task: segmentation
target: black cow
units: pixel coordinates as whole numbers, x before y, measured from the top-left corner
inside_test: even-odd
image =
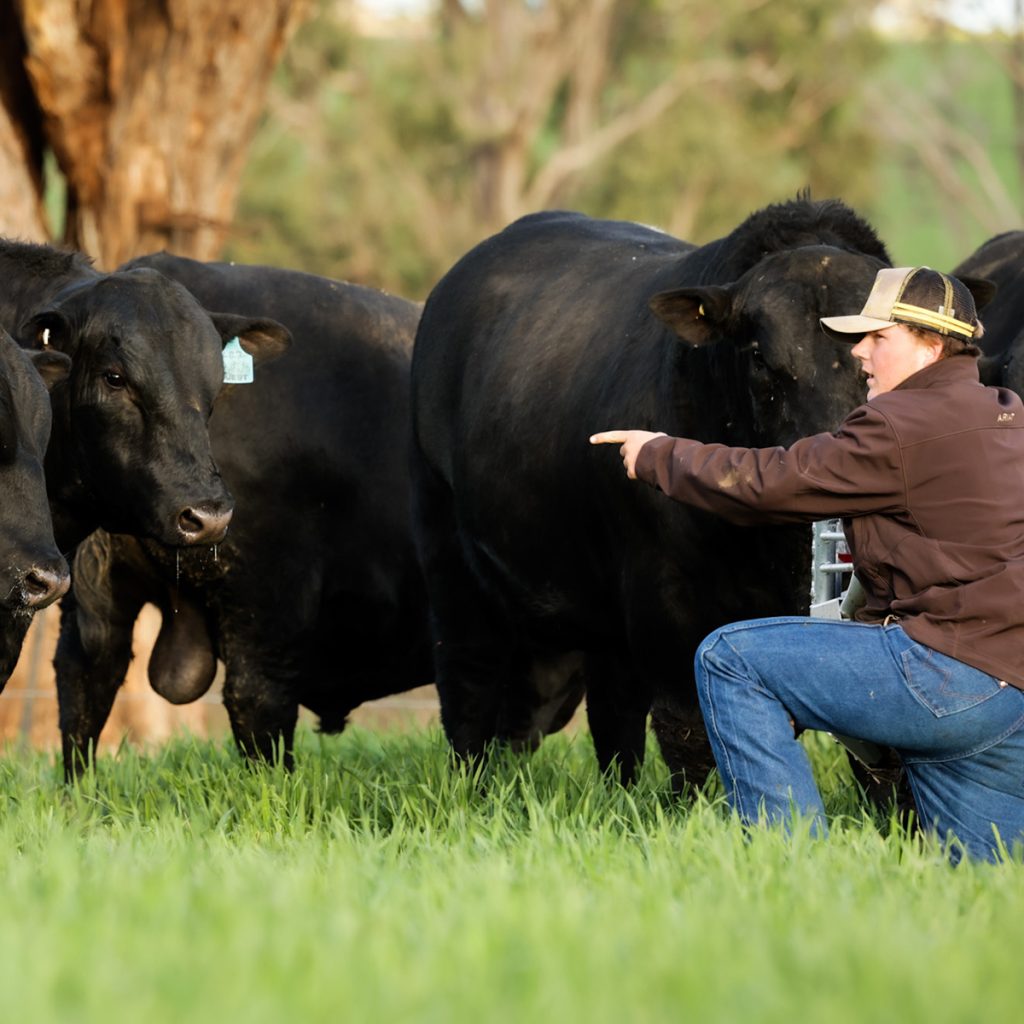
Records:
[[[71,373],[52,388],[53,427],[45,459],[46,482],[57,545],[66,554],[98,526],[145,536],[173,546],[221,540],[231,517],[232,501],[212,460],[206,423],[223,380],[222,345],[236,335],[258,361],[281,353],[289,342],[286,330],[271,321],[208,314],[185,288],[150,269],[101,275],[82,254],[0,239],[0,322],[22,346],[62,353],[49,361],[71,358]],[[0,611],[0,626],[8,649],[16,650],[27,626],[25,617],[11,618]]]
[[[16,665],[23,637],[34,612],[57,600],[69,587],[68,565],[55,544],[45,486],[43,463],[52,417],[46,388],[67,376],[68,358],[55,353],[25,353],[0,327],[0,692]]]
[[[981,279],[990,283],[988,294],[979,294],[979,281],[970,281],[985,329],[980,345],[983,351],[979,366],[983,382],[990,385],[1007,387],[1024,397],[1024,231],[1016,230],[1003,233],[988,240],[951,272],[960,279]]]
[[[443,725],[456,752],[474,756],[493,738],[529,745],[565,722],[585,690],[594,745],[602,769],[618,758],[623,776],[630,779],[643,755],[647,711],[677,783],[683,772],[704,773],[711,764],[692,682],[692,652],[707,632],[731,619],[806,612],[811,585],[808,527],[737,528],[626,479],[615,449],[591,449],[587,436],[600,429],[642,428],[739,445],[780,445],[835,426],[865,395],[851,349],[824,336],[817,319],[858,309],[888,254],[870,227],[842,203],[799,200],[762,209],[727,237],[698,248],[646,227],[557,212],[526,216],[466,254],[435,287],[424,308],[413,357],[413,465],[417,536],[430,597]]]
[[[0,240],[0,322],[24,347],[48,347],[72,357],[71,377],[53,389],[53,431],[46,458],[47,480],[57,542],[67,551],[97,527],[146,536],[171,545],[217,542],[223,536],[231,516],[232,501],[211,459],[206,424],[223,382],[222,346],[234,336],[259,360],[279,355],[288,345],[287,333],[275,322],[207,313],[182,286],[149,269],[101,275],[81,254],[62,252],[49,247]]]
[[[82,547],[74,565],[75,615],[64,615],[56,665],[67,770],[98,736],[130,659],[131,627],[143,601],[153,601],[163,612],[163,624],[148,668],[153,689],[176,704],[197,699],[212,685],[218,656],[227,664],[223,698],[238,745],[249,754],[271,759],[281,749],[288,764],[299,705],[318,714],[322,731],[341,731],[349,711],[361,702],[432,681],[425,594],[411,533],[408,472],[408,370],[418,305],[350,284],[274,268],[198,262],[160,253],[132,262],[182,282],[206,306],[272,316],[290,329],[295,341],[287,356],[251,385],[235,387],[217,403],[209,425],[214,457],[236,499],[236,514],[226,540],[217,547],[176,552],[159,544],[97,534]]]

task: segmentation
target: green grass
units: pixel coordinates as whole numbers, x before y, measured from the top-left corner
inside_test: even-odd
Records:
[[[504,756],[476,776],[451,768],[439,732],[380,735],[354,729],[339,739],[301,734],[296,772],[245,768],[229,745],[180,740],[145,756],[124,749],[75,790],[65,790],[50,756],[11,752],[0,763],[0,977],[5,1019],[13,1021],[370,1021],[794,1021],[1006,1021],[1020,1019],[1020,950],[1024,944],[1024,886],[1020,864],[949,866],[939,846],[909,837],[876,812],[865,811],[833,747],[823,739],[812,743],[834,825],[829,842],[758,831],[749,842],[711,789],[681,803],[670,797],[661,761],[654,755],[630,792],[598,778],[587,738],[554,737],[529,759]]]

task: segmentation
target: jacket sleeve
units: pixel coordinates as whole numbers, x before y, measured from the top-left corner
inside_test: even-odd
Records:
[[[739,525],[760,522],[800,522],[894,511],[906,508],[906,488],[899,443],[886,417],[866,404],[855,410],[834,434],[825,433],[803,438],[788,448],[742,448],[666,436],[653,439],[642,447],[636,465],[636,475],[675,500],[715,513]]]

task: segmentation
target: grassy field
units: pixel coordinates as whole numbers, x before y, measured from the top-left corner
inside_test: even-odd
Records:
[[[669,795],[663,765],[653,753],[638,785],[628,792],[598,777],[587,737],[553,737],[530,759],[501,758],[475,777],[449,767],[445,742],[436,730],[389,735],[354,729],[337,739],[302,732],[296,773],[244,767],[229,744],[182,740],[145,756],[123,749],[75,791],[63,788],[52,757],[10,750],[0,764],[0,979],[5,1019],[13,1021],[371,1021],[793,1021],[1017,1021],[1022,991],[1019,952],[1024,944],[1024,878],[1020,864],[948,866],[941,848],[906,835],[863,807],[835,748],[824,738],[811,738],[834,828],[829,842],[760,832],[748,843],[711,788],[681,803]]]

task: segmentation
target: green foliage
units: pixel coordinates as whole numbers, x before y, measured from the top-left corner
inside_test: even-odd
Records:
[[[181,740],[144,757],[123,749],[74,790],[64,790],[50,758],[26,754],[0,761],[0,976],[10,1020],[100,1022],[339,1020],[600,1022],[695,1019],[703,1022],[896,1019],[925,1022],[1016,1019],[1024,880],[1019,864],[949,866],[941,851],[864,812],[832,745],[819,737],[810,743],[834,826],[827,843],[760,830],[747,838],[710,790],[682,803],[669,796],[662,762],[651,756],[637,786],[629,792],[598,777],[588,741],[554,736],[529,760],[502,755],[476,773],[452,767],[439,732],[384,736],[354,729],[338,739],[300,731],[296,773],[246,767],[228,745]]]
[[[999,38],[959,36],[925,41],[910,41],[891,49],[879,71],[878,84],[896,106],[908,106],[912,123],[914,106],[925,102],[934,112],[928,126],[932,136],[924,140],[906,139],[903,145],[887,144],[872,169],[873,195],[865,204],[865,211],[885,233],[896,264],[927,264],[949,271],[995,233],[1021,227],[1021,183],[1016,163],[1011,83],[1004,66],[1010,43]],[[961,136],[968,153],[972,153],[982,165],[989,163],[997,178],[996,191],[1005,190],[1006,213],[986,212],[986,197],[977,169],[960,153],[948,153],[949,143],[939,130]],[[926,147],[939,151],[941,161],[964,192],[955,197],[937,187],[934,174],[921,159]]]
[[[654,120],[640,119],[610,151],[596,147],[591,158],[544,194],[546,204],[650,223],[699,244],[721,236],[754,210],[808,187],[817,197],[840,196],[873,221],[898,263],[927,263],[949,269],[995,232],[1019,226],[1020,197],[1006,40],[940,32],[926,39],[880,36],[870,22],[876,1],[799,0],[784,5],[755,0],[620,0],[606,45],[595,42],[586,59],[604,68],[590,133],[629,118],[653,92],[680,76],[688,88]],[[236,228],[227,252],[231,258],[296,267],[421,298],[464,251],[503,224],[492,219],[512,201],[512,216],[528,211],[537,181],[574,140],[569,110],[581,87],[568,68],[536,123],[529,122],[523,94],[559,40],[567,46],[573,35],[495,38],[484,11],[553,12],[566,24],[588,7],[566,0],[470,5],[467,19],[443,23],[437,3],[416,34],[386,38],[356,35],[336,4],[324,1],[286,54],[247,170]],[[523,123],[515,132],[507,127],[515,111]]]
[[[335,6],[324,4],[292,44],[278,74],[270,110],[254,146],[240,200],[238,228],[227,253],[232,259],[276,263],[379,286],[420,298],[463,251],[503,224],[487,222],[506,174],[517,180],[511,133],[522,131],[527,149],[518,187],[521,204],[548,160],[573,141],[566,110],[578,84],[565,77],[537,125],[508,129],[522,91],[547,66],[539,62],[556,43],[548,39],[533,52],[520,36],[503,49],[475,16],[458,23],[456,31],[442,31],[438,20],[425,23],[428,38],[347,38]],[[854,203],[871,146],[855,111],[850,84],[871,65],[865,23],[873,4],[811,0],[783,6],[752,0],[722,0],[718,3],[649,0],[619,4],[608,46],[587,58],[607,62],[607,75],[595,108],[599,127],[627,116],[679,69],[691,69],[695,84],[661,116],[631,133],[606,156],[600,150],[588,166],[555,190],[549,202],[601,215],[644,220],[702,241],[731,229],[749,211],[810,185],[818,195],[845,193]],[[572,4],[545,4],[570,19]]]
[[[582,205],[610,215],[658,224],[693,241],[707,241],[728,232],[753,209],[790,197],[806,186],[817,196],[841,195],[856,207],[866,196],[865,174],[875,150],[858,106],[855,82],[871,71],[876,52],[868,25],[872,4],[839,4],[818,0],[782,5],[729,0],[715,5],[716,21],[699,33],[684,18],[665,16],[656,50],[638,50],[635,59],[651,78],[681,61],[697,68],[704,62],[711,79],[693,89],[669,114],[614,153],[605,165],[593,168],[581,192]]]

